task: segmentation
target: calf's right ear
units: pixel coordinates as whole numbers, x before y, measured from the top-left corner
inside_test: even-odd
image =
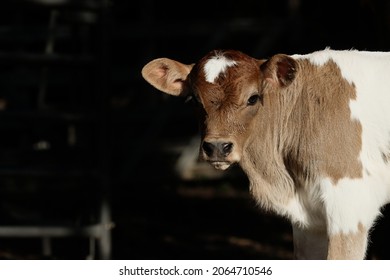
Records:
[[[188,76],[194,64],[188,65],[181,63],[171,59],[165,58],[158,58],[147,63],[142,69],[142,75],[145,80],[157,89],[165,93],[176,96],[184,95],[187,93],[186,82]]]
[[[285,87],[290,85],[295,78],[297,69],[297,64],[295,60],[291,57],[287,55],[281,54],[277,54],[272,57],[268,60],[261,64],[260,68],[264,75],[265,79],[275,85],[280,85],[278,86]]]

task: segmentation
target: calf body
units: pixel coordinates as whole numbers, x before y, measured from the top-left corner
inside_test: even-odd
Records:
[[[326,49],[311,54],[290,56],[278,54],[266,60],[256,59],[235,50],[216,50],[209,53],[195,64],[186,64],[166,58],[159,58],[148,63],[142,70],[143,77],[152,85],[161,91],[176,96],[192,97],[198,107],[202,141],[199,154],[216,168],[224,170],[237,162],[248,176],[252,195],[262,207],[288,218],[293,226],[294,254],[297,259],[364,259],[370,230],[380,214],[381,209],[390,199],[390,53],[380,52],[364,52],[355,50],[341,51]]]

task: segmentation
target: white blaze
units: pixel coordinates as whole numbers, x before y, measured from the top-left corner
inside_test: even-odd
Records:
[[[210,83],[214,83],[215,80],[220,74],[225,72],[227,67],[229,67],[233,66],[237,64],[235,61],[227,59],[226,57],[222,56],[214,56],[214,57],[207,61],[207,62],[204,66],[205,77],[206,81]]]

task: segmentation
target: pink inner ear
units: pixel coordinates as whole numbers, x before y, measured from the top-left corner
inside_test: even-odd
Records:
[[[156,69],[155,69],[153,74],[158,78],[162,78],[163,77],[167,74],[168,68],[167,66],[163,65],[161,65],[161,66]]]

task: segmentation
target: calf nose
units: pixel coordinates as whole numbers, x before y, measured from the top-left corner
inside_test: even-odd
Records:
[[[231,152],[233,147],[233,143],[229,142],[221,142],[215,141],[217,142],[208,142],[204,141],[202,145],[202,148],[208,157],[224,157],[228,156]]]

